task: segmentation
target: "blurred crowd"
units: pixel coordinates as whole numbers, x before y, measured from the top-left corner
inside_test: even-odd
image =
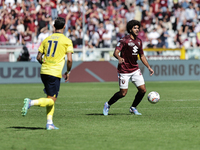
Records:
[[[143,48],[175,48],[185,46],[186,48],[191,47],[196,47],[200,46],[200,0],[111,0],[43,0],[0,0],[0,45],[18,45],[29,42],[34,43],[40,43],[48,36],[53,33],[53,25],[55,18],[59,16],[66,19],[66,26],[64,34],[71,39],[75,48],[82,48],[83,44],[89,48],[111,48],[115,46],[118,40],[126,35],[126,23],[130,20],[135,19],[141,21],[141,26],[139,36],[143,42]],[[83,24],[83,19],[86,22]]]

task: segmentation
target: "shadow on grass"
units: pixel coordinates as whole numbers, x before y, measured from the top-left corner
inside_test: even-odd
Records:
[[[11,127],[6,127],[9,128],[17,129],[26,130],[46,130],[46,128],[36,127],[22,127],[18,126],[15,126]]]
[[[125,114],[121,113],[117,113],[113,114],[114,113],[109,113],[108,116],[112,115],[110,116],[114,115],[112,116],[117,115],[130,115],[132,114],[123,113]],[[85,114],[88,115],[94,116],[92,115],[97,116],[105,116],[101,113],[90,113],[92,114]]]

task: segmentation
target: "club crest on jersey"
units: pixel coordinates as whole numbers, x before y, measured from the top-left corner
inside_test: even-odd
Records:
[[[121,84],[125,84],[125,80],[120,81],[123,83]]]
[[[120,42],[119,43],[118,41],[117,46],[120,46]]]
[[[127,44],[130,46],[134,46],[135,44],[131,42]]]
[[[140,42],[138,42],[138,45],[140,45]]]

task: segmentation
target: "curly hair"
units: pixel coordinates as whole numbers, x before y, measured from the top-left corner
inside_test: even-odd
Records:
[[[131,33],[131,28],[132,30],[133,26],[138,25],[140,29],[141,23],[139,21],[135,20],[132,20],[128,22],[126,26],[126,29],[129,34]]]

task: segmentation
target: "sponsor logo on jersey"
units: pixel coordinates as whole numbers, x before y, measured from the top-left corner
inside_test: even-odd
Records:
[[[138,53],[137,54],[138,50],[138,47],[136,45],[134,46],[132,51],[133,51],[132,55],[137,55]]]
[[[134,46],[135,44],[131,42],[127,44],[130,46]]]

